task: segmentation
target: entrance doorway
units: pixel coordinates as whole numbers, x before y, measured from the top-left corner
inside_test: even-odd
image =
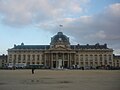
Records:
[[[53,61],[53,68],[56,68],[56,61]]]
[[[64,68],[68,68],[68,61],[64,61]]]

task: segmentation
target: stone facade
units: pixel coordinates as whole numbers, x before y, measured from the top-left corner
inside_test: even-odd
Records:
[[[120,67],[120,55],[113,55],[113,63],[114,67]]]
[[[81,45],[79,44],[75,45],[71,45],[69,41],[69,37],[68,37],[61,32],[59,32],[51,38],[51,40],[50,45],[24,45],[24,43],[21,43],[21,45],[14,45],[14,47],[10,49],[8,49],[8,64],[20,66],[38,65],[42,65],[49,68],[81,68],[79,67],[88,68],[93,68],[109,66],[114,66],[113,59],[113,49],[107,47],[107,44],[101,45],[98,43],[94,45],[88,45],[90,44],[85,45]]]
[[[6,68],[7,64],[7,55],[3,55],[5,54],[1,55],[0,56],[0,68]]]

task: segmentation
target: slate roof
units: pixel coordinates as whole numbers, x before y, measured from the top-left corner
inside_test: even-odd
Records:
[[[108,49],[106,44],[102,45],[87,45],[89,44],[85,45],[81,45],[77,44],[79,45],[70,45],[70,48],[73,49]],[[17,45],[16,47],[15,45],[13,49],[49,49],[50,47],[50,45]]]
[[[120,55],[113,55],[113,58],[118,59],[120,59]]]
[[[62,41],[67,43],[70,44],[69,42],[69,38],[61,32],[58,32],[56,35],[51,38],[51,44],[54,44],[59,41],[60,38]]]
[[[88,45],[90,44],[85,45],[81,45],[77,44],[79,45],[71,45],[71,49],[108,49],[106,44],[102,45],[97,44],[93,45]]]
[[[50,47],[50,45],[17,45],[16,47],[15,45],[13,49],[49,49]]]

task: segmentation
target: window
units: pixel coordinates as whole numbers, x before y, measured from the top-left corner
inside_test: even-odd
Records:
[[[109,57],[109,61],[113,60],[112,59],[110,54]]]
[[[37,60],[39,60],[39,55],[37,55]]]
[[[23,60],[27,59],[26,58],[26,55],[23,55]]]
[[[56,57],[56,54],[54,52],[53,54],[53,58],[55,61]]]
[[[66,54],[64,54],[64,59],[67,60],[68,59],[68,55]]]
[[[38,61],[37,64],[40,64]]]
[[[98,56],[100,57],[100,61],[102,61],[102,55]]]
[[[93,55],[90,55],[90,61],[94,60],[93,59]]]
[[[80,55],[80,60],[83,61],[83,55]]]
[[[88,55],[85,55],[85,60],[88,61]]]
[[[10,53],[9,58],[9,60],[12,60],[12,55]]]
[[[16,55],[14,55],[14,60],[16,60]]]
[[[28,55],[27,58],[28,61],[30,61],[30,55]]]
[[[31,62],[27,62],[27,65],[31,64],[29,63]]]
[[[95,61],[97,61],[97,55],[95,55]]]
[[[35,55],[32,55],[32,59],[35,60]]]
[[[105,54],[104,56],[104,60],[107,60],[107,56]]]
[[[18,60],[21,60],[21,55],[18,55]]]
[[[81,65],[83,65],[83,62],[81,62]]]

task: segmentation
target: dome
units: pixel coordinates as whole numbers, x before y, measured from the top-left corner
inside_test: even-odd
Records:
[[[53,36],[51,39],[51,45],[53,45],[57,43],[61,43],[59,42],[66,44],[71,44],[69,42],[69,38],[61,32],[58,32],[57,35]]]

